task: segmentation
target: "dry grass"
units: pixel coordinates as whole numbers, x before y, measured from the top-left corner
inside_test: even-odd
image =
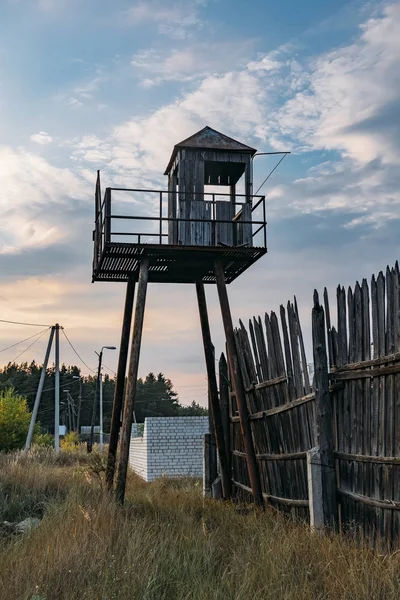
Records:
[[[22,519],[36,509],[43,517],[40,526],[28,536],[1,540],[0,545],[0,598],[6,600],[134,599],[147,600],[245,600],[268,599],[281,600],[398,599],[400,595],[400,556],[396,554],[382,556],[337,537],[330,539],[313,535],[305,526],[294,524],[273,512],[262,513],[243,507],[203,500],[199,484],[193,480],[177,481],[160,480],[148,485],[130,475],[127,504],[121,509],[109,498],[100,485],[101,459],[66,455],[48,455],[0,457],[0,492],[3,497],[1,518],[10,518],[7,510]]]

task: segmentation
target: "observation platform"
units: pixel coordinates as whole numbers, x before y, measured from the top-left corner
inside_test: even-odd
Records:
[[[265,197],[236,195],[234,204],[222,194],[202,194],[201,200],[193,199],[194,209],[189,218],[167,217],[168,191],[118,188],[106,188],[103,201],[99,198],[100,192],[99,186],[96,190],[96,220],[93,234],[94,250],[92,281],[127,281],[129,277],[138,278],[141,260],[149,259],[149,282],[166,283],[195,283],[200,281],[206,284],[215,284],[214,265],[216,260],[222,261],[226,283],[230,283],[253,264],[267,252],[266,236]],[[149,216],[150,212],[157,212],[157,216]]]

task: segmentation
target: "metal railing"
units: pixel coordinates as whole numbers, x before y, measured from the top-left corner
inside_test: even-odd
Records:
[[[193,223],[210,224],[210,242],[208,246],[227,245],[217,241],[216,231],[218,225],[228,224],[244,226],[249,225],[250,238],[251,242],[245,243],[233,243],[234,247],[248,245],[252,247],[255,236],[261,233],[262,241],[257,246],[266,248],[266,217],[265,196],[257,195],[249,196],[242,194],[235,194],[233,203],[229,195],[220,193],[200,193],[174,192],[161,190],[126,188],[106,188],[104,197],[101,201],[99,184],[96,188],[96,207],[99,207],[96,213],[95,228],[93,232],[94,250],[94,265],[96,269],[106,245],[116,241],[116,237],[131,238],[126,241],[135,244],[153,243],[164,245],[170,243],[177,244],[181,243],[177,239],[172,242],[168,239],[174,236],[171,231],[165,232],[163,225],[173,223],[176,232],[181,223]],[[123,193],[145,194],[147,198],[151,196],[155,197],[158,205],[158,216],[119,214],[112,211],[114,200],[111,195],[115,192]],[[186,201],[198,199],[204,201],[205,211],[209,213],[209,218],[167,217],[168,196],[176,194],[176,204],[179,205],[179,200],[184,198]],[[233,206],[233,219],[217,219],[217,205],[223,198]],[[142,226],[149,223],[153,231],[114,230],[115,222],[126,224],[131,222],[138,223]],[[245,206],[251,206],[250,219],[246,221],[243,216]],[[262,216],[256,220],[252,218],[253,213],[258,209]],[[149,237],[155,241],[149,241]]]

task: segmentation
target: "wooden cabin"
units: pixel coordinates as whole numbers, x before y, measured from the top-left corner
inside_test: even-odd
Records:
[[[195,134],[175,145],[169,162],[164,174],[168,176],[168,218],[174,220],[169,222],[168,231],[168,244],[211,246],[239,246],[252,244],[251,211],[252,205],[253,157],[256,150],[207,126]],[[244,194],[237,196],[236,189],[237,183],[244,175]],[[207,192],[207,186],[228,188],[227,194],[215,192]]]

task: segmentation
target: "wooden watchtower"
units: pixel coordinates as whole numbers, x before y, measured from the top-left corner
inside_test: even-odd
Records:
[[[261,489],[247,414],[245,393],[240,374],[226,286],[266,253],[266,224],[265,197],[252,195],[254,149],[209,127],[205,128],[175,146],[165,172],[168,177],[167,191],[130,188],[107,188],[102,199],[98,172],[95,197],[96,207],[94,239],[93,281],[127,281],[127,289],[115,394],[111,424],[107,481],[112,489],[120,425],[120,412],[123,404],[120,457],[117,480],[117,494],[122,502],[124,497],[133,412],[134,408],[145,303],[148,283],[192,283],[196,286],[209,385],[210,406],[220,463],[223,494],[229,498],[231,481],[225,449],[215,373],[214,360],[204,289],[204,283],[217,285],[226,338],[231,382],[238,407],[252,488],[256,502],[262,503]],[[138,285],[126,392],[123,400],[134,295],[136,281]]]

